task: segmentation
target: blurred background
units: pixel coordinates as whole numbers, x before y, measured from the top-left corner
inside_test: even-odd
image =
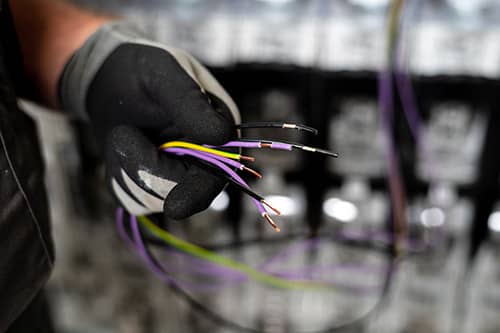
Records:
[[[247,198],[229,186],[215,201],[209,210],[186,221],[168,223],[168,231],[252,267],[266,267],[267,272],[291,272],[299,268],[309,276],[331,281],[335,287],[319,291],[273,288],[251,280],[234,285],[221,278],[207,290],[166,283],[146,269],[139,257],[119,238],[114,221],[114,204],[102,184],[103,170],[99,150],[87,125],[24,103],[25,108],[38,117],[47,166],[47,177],[58,262],[49,286],[53,316],[60,333],[228,332],[500,332],[500,155],[497,150],[500,142],[500,1],[494,0],[123,0],[79,0],[74,3],[98,11],[120,15],[135,22],[158,41],[186,49],[207,65],[237,102],[244,121],[281,121],[305,123],[320,130],[317,136],[292,131],[262,130],[248,131],[245,136],[293,140],[338,152],[341,158],[333,159],[303,152],[283,153],[251,152],[264,178],[251,186],[282,210],[283,216],[276,218],[283,231],[278,235],[262,222]],[[189,273],[197,263],[185,260],[182,273]],[[198,275],[189,277],[191,283],[205,284]]]

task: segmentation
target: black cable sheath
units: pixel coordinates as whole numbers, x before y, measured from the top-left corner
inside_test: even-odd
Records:
[[[190,163],[196,164],[204,168],[208,168],[209,172],[228,181],[229,183],[237,188],[241,191],[262,203],[265,198],[250,189],[241,184],[216,166],[208,162],[195,158],[191,156],[184,156],[188,159]]]
[[[395,257],[389,252],[389,267],[384,282],[380,298],[371,310],[364,315],[350,322],[318,331],[311,331],[299,332],[302,333],[328,333],[352,331],[357,331],[361,330],[364,324],[376,314],[385,306],[389,293],[394,273],[398,262]],[[194,310],[199,312],[218,325],[236,330],[235,332],[262,333],[266,333],[257,329],[246,327],[223,317],[198,301],[184,289],[173,282],[167,284],[174,292],[185,299]],[[146,250],[151,257],[154,263],[160,268],[162,267],[155,258],[149,249],[148,244],[145,244]],[[166,274],[168,274],[162,268],[161,270]]]
[[[328,156],[338,158],[338,154],[327,150],[308,146],[303,144],[298,143],[284,140],[277,140],[257,139],[245,138],[241,138],[237,140],[239,141],[246,142],[259,142],[267,144],[278,143],[283,144],[287,144],[292,145],[293,148],[311,152],[323,154]],[[311,149],[313,149],[316,151],[311,151]]]
[[[239,129],[264,128],[270,128],[291,129],[295,129],[301,131],[305,131],[316,135],[318,134],[318,130],[312,127],[306,125],[300,124],[295,124],[280,122],[248,122],[246,123],[242,123],[238,125],[234,125]]]

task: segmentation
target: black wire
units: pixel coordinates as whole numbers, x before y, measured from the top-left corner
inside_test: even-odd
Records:
[[[227,328],[235,329],[239,332],[258,333],[266,333],[263,331],[243,326],[242,326],[216,313],[205,305],[198,301],[181,287],[173,282],[167,284],[176,293],[185,299],[192,308],[217,324]],[[394,268],[391,263],[391,267],[388,271],[388,276],[385,281],[381,296],[379,300],[369,312],[361,317],[348,323],[318,331],[306,331],[301,333],[327,333],[353,331],[353,328],[358,328],[357,331],[364,325],[364,323],[370,319],[382,309],[386,304],[387,297],[389,293]]]
[[[318,148],[312,147],[302,144],[294,142],[283,140],[277,140],[257,139],[245,138],[241,138],[237,140],[239,141],[248,142],[260,142],[270,144],[275,143],[279,143],[292,145],[292,147],[298,149],[310,152],[318,153],[326,155],[332,157],[338,158],[338,153],[336,153],[326,150]],[[312,150],[306,148],[311,148],[315,150],[316,151],[310,151]]]
[[[313,148],[316,149],[316,152],[322,154],[332,157],[337,158],[339,157],[338,153],[331,152],[323,149],[317,148]]]
[[[309,239],[303,235],[305,234],[291,233],[282,237],[274,238],[264,238],[263,237],[232,241],[218,244],[210,244],[196,243],[196,245],[211,251],[215,251],[234,250],[245,247],[260,244],[280,244],[294,240]],[[348,245],[355,248],[368,249],[383,253],[385,253],[391,249],[391,245],[385,244],[375,244],[369,240],[331,239],[342,244]],[[166,246],[165,242],[154,236],[146,236],[146,240],[152,245],[156,247],[161,247]]]
[[[304,333],[322,333],[345,332],[357,328],[356,331],[360,330],[364,323],[370,319],[382,309],[386,305],[395,269],[397,268],[398,258],[389,251],[389,263],[380,298],[371,310],[364,315],[348,323],[318,331],[301,332]],[[166,283],[172,290],[185,299],[194,310],[202,314],[215,323],[222,326],[237,330],[237,332],[260,333],[266,333],[257,329],[246,327],[223,317],[210,308],[198,301],[185,290],[174,282]],[[154,262],[161,270],[165,274],[169,274],[164,271],[162,267],[157,261],[149,249],[148,244],[145,244],[146,250]]]
[[[248,330],[244,327],[230,321],[226,319],[222,316],[214,312],[197,300],[185,290],[176,283],[174,281],[170,280],[167,284],[171,289],[185,299],[193,309],[199,311],[216,323],[220,325],[233,328],[241,331],[241,330],[254,333],[262,333],[254,330]],[[145,244],[145,250],[147,254],[150,258],[153,263],[163,274],[168,275],[168,271],[167,273],[150,250],[148,244]],[[142,231],[140,228],[141,238],[142,236]]]
[[[206,161],[190,156],[185,156],[185,158],[189,159],[191,163],[196,164],[202,167],[206,170],[205,166],[206,167],[210,168],[209,172],[216,176],[217,176],[226,180],[232,185],[239,189],[241,191],[255,199],[261,202],[266,199],[260,195],[253,191],[249,188],[241,184],[216,166]]]
[[[289,123],[279,122],[250,122],[246,123],[241,123],[235,127],[240,129],[263,128],[271,128],[292,129],[296,129],[296,130],[309,132],[315,135],[318,135],[318,130],[312,127],[306,125],[300,124]],[[286,126],[291,124],[295,128],[288,127]]]
[[[174,282],[167,283],[171,289],[186,300],[191,307],[196,311],[205,316],[216,324],[229,328],[237,330],[237,332],[260,333],[265,333],[264,331],[240,325],[237,323],[225,318],[221,315],[217,314],[214,310],[203,304],[197,300],[185,290]],[[366,314],[348,323],[318,331],[304,331],[301,333],[327,333],[352,331],[353,328],[358,328],[357,331],[370,319],[382,309],[386,304],[387,297],[389,294],[390,288],[392,281],[394,268],[394,264],[390,262],[390,268],[388,271],[384,284],[380,298],[371,310]]]

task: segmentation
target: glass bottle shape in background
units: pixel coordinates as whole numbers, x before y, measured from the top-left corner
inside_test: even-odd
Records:
[[[379,124],[379,118],[377,110],[377,104],[374,99],[358,98],[346,99],[340,103],[340,110],[339,114],[333,117],[330,122],[329,135],[329,145],[330,149],[340,152],[342,158],[329,160],[329,166],[330,170],[343,175],[353,176],[375,177],[380,176],[384,173],[384,166],[382,142],[382,137]]]
[[[359,244],[374,244],[385,236],[385,227],[388,211],[387,202],[383,194],[372,190],[366,178],[347,176],[340,190],[330,190],[326,195],[323,204],[323,216],[324,222],[319,235],[330,238],[330,245],[319,247],[315,260],[319,263],[332,265],[332,264],[351,268],[333,273],[333,278],[340,286],[345,285],[356,286],[356,290],[348,288],[342,289],[335,295],[333,303],[337,310],[336,315],[347,320],[362,316],[370,311],[379,300],[382,291],[374,286],[382,286],[386,277],[387,262],[384,254],[373,249],[368,246],[348,244],[351,242],[362,242]],[[357,292],[364,289],[366,292]]]
[[[468,291],[468,296],[466,299],[467,312],[466,317],[466,323],[462,332],[467,333],[471,332],[484,333],[491,333],[500,331],[500,319],[499,315],[500,309],[500,264],[499,260],[500,254],[500,205],[497,203],[496,207],[490,215],[488,221],[489,238],[481,246],[476,258],[470,275]]]
[[[436,205],[436,201],[432,197],[424,200],[415,200],[409,207],[410,237],[409,244],[411,251],[408,258],[401,264],[400,271],[401,275],[392,310],[397,313],[398,323],[396,332],[434,332],[445,333],[452,332],[455,328],[456,303],[460,300],[457,293],[464,274],[468,248],[467,238],[470,224],[470,218],[472,213],[470,204],[451,200],[447,207]]]

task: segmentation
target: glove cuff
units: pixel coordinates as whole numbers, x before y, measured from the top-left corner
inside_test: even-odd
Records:
[[[104,25],[88,38],[85,42],[73,55],[66,65],[60,78],[58,87],[61,106],[73,116],[78,119],[88,120],[88,115],[86,111],[86,98],[87,92],[92,81],[99,69],[110,54],[121,44],[125,42],[138,42],[142,44],[148,43],[140,29],[132,23],[124,21],[116,21]]]

